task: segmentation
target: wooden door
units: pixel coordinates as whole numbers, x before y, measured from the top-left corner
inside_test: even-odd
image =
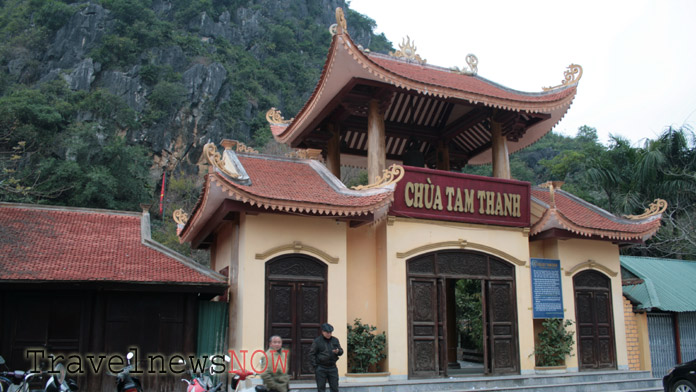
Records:
[[[284,348],[290,349],[289,368],[288,372],[293,379],[314,378],[309,358],[309,352],[312,342],[320,333],[320,325],[326,321],[327,308],[326,297],[326,268],[324,264],[312,258],[301,255],[294,255],[274,259],[267,264],[266,331],[266,343],[272,335],[282,336]]]
[[[409,356],[411,375],[415,377],[431,377],[438,376],[441,368],[440,364],[441,358],[440,352],[441,338],[440,334],[441,326],[438,298],[439,294],[437,279],[421,278],[410,278],[408,288],[408,304],[410,345],[409,350]]]
[[[597,271],[588,270],[577,274],[574,278],[574,283],[579,363],[580,370],[616,368],[613,322],[612,313],[610,279]]]
[[[486,323],[487,327],[487,341],[489,348],[489,368],[491,372],[496,374],[507,373],[515,373],[519,371],[518,364],[516,319],[515,298],[512,281],[486,281],[487,289],[485,297],[488,319]]]

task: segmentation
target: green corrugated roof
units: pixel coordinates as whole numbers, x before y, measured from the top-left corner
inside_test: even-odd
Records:
[[[696,311],[696,262],[683,260],[626,256],[620,256],[621,266],[642,279],[644,283],[633,285],[623,286],[623,294],[635,301],[640,303],[638,309],[659,309],[664,311],[683,312],[689,312]]]

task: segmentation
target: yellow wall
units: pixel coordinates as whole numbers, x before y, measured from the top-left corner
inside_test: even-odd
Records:
[[[328,267],[327,286],[327,321],[335,327],[334,335],[338,338],[345,350],[346,343],[347,305],[347,288],[346,284],[347,270],[346,224],[332,219],[272,214],[261,214],[255,215],[241,214],[240,219],[238,287],[235,302],[237,306],[237,321],[230,327],[235,329],[236,340],[230,344],[230,349],[254,351],[265,347],[265,263],[277,256],[294,252],[290,250],[270,255],[262,260],[256,259],[256,254],[265,252],[276,247],[291,244],[296,241],[318,249],[340,260],[335,264],[330,263],[311,251],[301,250],[297,252],[312,256],[326,263]],[[338,361],[339,374],[345,373],[347,360],[345,355]]]
[[[387,359],[380,370],[389,371],[394,379],[406,378],[408,374],[407,286],[406,260],[421,254],[444,249],[463,249],[456,244],[460,239],[468,242],[464,248],[492,254],[515,265],[520,370],[522,374],[534,372],[534,358],[529,356],[534,348],[535,326],[532,315],[529,257],[561,259],[563,296],[566,319],[575,320],[575,314],[572,278],[564,273],[590,259],[615,272],[619,273],[618,247],[610,242],[577,239],[560,241],[550,240],[530,242],[525,229],[390,217],[375,224],[366,224],[356,228],[348,228],[346,223],[332,219],[274,214],[240,214],[238,247],[234,245],[235,227],[232,223],[220,229],[213,253],[213,266],[219,270],[238,261],[237,279],[230,306],[233,323],[230,333],[230,349],[253,351],[264,347],[265,307],[265,262],[284,253],[292,253],[291,249],[268,255],[261,261],[255,256],[276,247],[291,244],[296,241],[314,247],[339,260],[336,264],[330,263],[319,255],[304,249],[298,251],[324,261],[328,267],[327,297],[328,320],[336,329],[334,334],[346,349],[346,324],[357,318],[387,332]],[[628,367],[620,274],[611,277],[617,364],[621,370]],[[432,248],[401,257],[396,255],[422,246],[450,241],[449,245]],[[566,364],[570,370],[578,369],[577,346]],[[345,356],[338,363],[340,376],[347,371],[347,360]],[[516,265],[511,258],[523,261],[524,265]],[[476,246],[490,247],[490,250],[477,250]]]
[[[408,375],[408,356],[407,303],[406,260],[423,253],[427,253],[443,249],[463,249],[457,246],[447,246],[436,249],[431,249],[402,258],[397,257],[397,252],[406,252],[421,246],[440,242],[464,240],[471,244],[478,244],[497,249],[521,260],[528,261],[529,253],[527,232],[522,229],[480,225],[397,218],[391,223],[386,225],[386,275],[387,297],[389,307],[387,323],[389,370],[396,377]],[[528,270],[523,267],[515,266],[518,313],[520,320],[527,319],[532,320],[528,307],[531,300],[529,274]],[[522,370],[528,368],[526,351],[528,342],[533,340],[533,328],[531,323],[519,322],[520,355]],[[493,254],[504,259],[498,254]]]
[[[575,314],[573,276],[569,276],[565,273],[578,265],[592,260],[617,275],[613,276],[596,267],[594,268],[611,279],[612,306],[617,367],[621,369],[628,369],[628,359],[626,347],[625,322],[623,311],[623,301],[620,271],[619,253],[618,246],[608,241],[602,241],[579,239],[570,239],[566,240],[555,240],[535,241],[530,244],[530,257],[558,259],[561,261],[561,275],[565,318],[575,321]],[[573,350],[574,356],[566,359],[566,365],[569,370],[578,370],[578,352],[576,344]],[[574,271],[573,275],[587,269],[587,268]]]

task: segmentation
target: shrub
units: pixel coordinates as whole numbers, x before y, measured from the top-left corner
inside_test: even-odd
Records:
[[[535,355],[535,361],[537,366],[559,366],[565,363],[565,356],[572,356],[572,348],[574,341],[573,336],[575,331],[570,331],[566,329],[574,323],[570,320],[554,319],[547,319],[542,323],[543,329],[538,336],[538,342],[533,353],[530,355]]]
[[[347,341],[349,371],[352,373],[367,373],[370,367],[376,364],[387,356],[384,352],[386,345],[386,336],[384,332],[376,335],[373,332],[378,328],[367,324],[362,324],[360,319],[356,318],[352,327],[349,323],[347,326],[348,330]]]

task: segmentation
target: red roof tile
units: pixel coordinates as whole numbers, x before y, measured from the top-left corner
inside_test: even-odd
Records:
[[[252,181],[252,185],[248,186],[241,185],[230,182],[230,184],[250,194],[269,199],[301,202],[319,206],[324,205],[328,207],[368,207],[387,199],[391,196],[391,192],[385,192],[370,194],[361,194],[356,191],[348,191],[353,194],[340,193],[334,188],[309,164],[313,161],[305,160],[289,160],[268,158],[263,156],[243,155],[238,155],[239,159]]]
[[[515,101],[532,102],[555,102],[575,93],[575,87],[551,91],[547,93],[525,93],[503,87],[478,76],[472,76],[458,73],[439,67],[408,62],[395,58],[377,54],[370,54],[369,59],[385,69],[412,80],[433,85],[465,92],[471,92],[491,97]]]
[[[534,187],[532,191],[532,197],[546,204],[547,210],[538,222],[533,225],[531,232],[532,236],[553,227],[563,229],[583,235],[590,236],[594,235],[611,239],[638,239],[645,240],[654,234],[659,229],[661,216],[659,215],[640,220],[634,220],[618,217],[562,190],[554,190],[555,208],[549,190]]]
[[[348,189],[320,162],[308,159],[284,158],[250,154],[236,154],[230,151],[225,151],[233,160],[237,158],[249,180],[242,181],[232,179],[216,168],[207,175],[204,187],[187,223],[180,233],[181,241],[191,241],[196,232],[202,230],[224,199],[230,199],[247,205],[273,211],[324,215],[325,216],[368,216],[373,213],[373,218],[378,218],[387,213],[389,207],[393,201],[394,186],[359,191]]]
[[[156,283],[218,285],[226,284],[215,273],[201,266],[189,266],[184,262],[141,243],[141,214],[53,207],[6,204],[0,204],[0,281],[110,281],[136,283]]]

